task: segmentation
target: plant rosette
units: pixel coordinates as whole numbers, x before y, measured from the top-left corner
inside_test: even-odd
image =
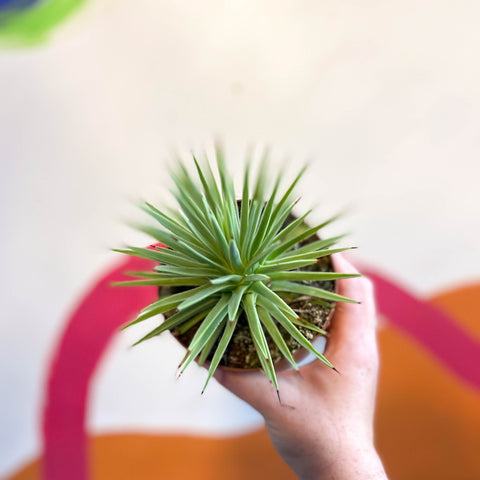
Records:
[[[282,171],[269,183],[266,157],[262,161],[252,183],[250,177],[251,166],[248,162],[244,174],[241,200],[237,200],[232,179],[227,170],[221,149],[216,148],[217,179],[208,161],[202,166],[193,158],[197,173],[191,173],[182,161],[178,161],[171,174],[175,187],[172,191],[179,210],[159,209],[146,202],[141,208],[157,221],[157,225],[137,227],[163,245],[147,248],[129,247],[115,251],[152,260],[159,264],[150,271],[126,273],[137,280],[115,283],[124,286],[156,285],[159,289],[159,299],[146,307],[125,328],[160,314],[164,316],[164,322],[137,341],[135,345],[169,330],[188,349],[179,366],[179,376],[194,359],[201,365],[207,363],[208,373],[204,390],[218,366],[243,370],[262,369],[278,393],[277,370],[286,364],[297,371],[298,352],[309,352],[330,368],[334,368],[331,362],[311,344],[317,335],[326,335],[336,302],[357,302],[336,293],[336,280],[359,275],[334,272],[330,256],[354,247],[331,248],[342,236],[320,239],[318,232],[333,221],[334,217],[313,227],[308,226],[307,218],[311,210],[297,216],[292,212],[297,203],[292,195],[306,168],[301,170],[291,183],[282,189]]]
[[[219,368],[244,371],[250,371],[262,368],[245,313],[241,313],[237,323],[235,331],[219,363]],[[327,333],[335,308],[335,302],[323,302],[305,295],[284,295],[283,299],[299,317],[299,321],[307,321]],[[312,355],[293,337],[289,334],[281,324],[276,324],[297,365],[308,356],[313,359]],[[265,335],[272,360],[276,371],[287,369],[292,367],[270,334],[266,330]],[[194,319],[195,325],[188,322],[171,330],[172,335],[187,349],[200,325]],[[332,260],[328,256],[320,259],[315,265],[301,268],[305,271],[333,272]],[[323,281],[304,281],[305,284],[336,293],[336,280],[325,280]],[[299,324],[297,328],[302,335],[313,344],[314,339],[321,333]],[[159,288],[159,298],[184,291],[186,287],[167,287],[163,286]],[[212,359],[213,353],[218,346],[219,340],[217,339],[205,362],[201,361],[199,363],[208,365]],[[163,315],[168,319],[174,312],[170,312]]]

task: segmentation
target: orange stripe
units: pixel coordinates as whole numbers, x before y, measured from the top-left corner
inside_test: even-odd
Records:
[[[181,436],[162,437],[143,435],[112,435],[96,437],[91,440],[91,447],[93,455],[93,471],[92,480],[103,480],[107,479],[124,480],[170,479],[179,480],[226,480],[265,479],[292,480],[297,478],[276,453],[264,429],[244,436],[221,439]]]
[[[38,459],[28,464],[20,470],[8,478],[7,480],[42,480],[41,473],[41,460]]]
[[[447,313],[460,325],[479,341],[480,339],[480,284],[465,286],[453,290],[434,296],[430,303],[440,308]]]
[[[389,473],[394,480],[429,479],[443,480],[462,479],[480,479],[480,459],[479,455],[480,437],[480,394],[435,362],[435,358],[428,353],[421,350],[403,334],[391,327],[381,331],[379,341],[382,363],[380,372],[376,424],[377,442],[379,451]]]

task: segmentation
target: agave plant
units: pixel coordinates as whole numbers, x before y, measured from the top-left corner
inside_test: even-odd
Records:
[[[250,164],[245,169],[241,198],[237,199],[232,179],[228,174],[222,150],[216,149],[218,183],[208,160],[202,167],[193,156],[196,173],[191,173],[180,160],[171,174],[176,188],[172,191],[179,208],[177,212],[167,208],[159,209],[146,202],[141,208],[157,221],[157,226],[139,227],[162,245],[145,248],[131,247],[115,251],[152,260],[159,263],[152,271],[127,273],[141,279],[116,283],[125,286],[155,285],[161,287],[159,299],[142,310],[137,318],[124,328],[160,314],[166,315],[163,323],[139,340],[136,344],[174,328],[196,329],[185,356],[179,366],[180,375],[195,358],[201,365],[208,359],[210,363],[204,389],[219,365],[242,317],[246,321],[261,367],[278,392],[278,384],[269,344],[273,342],[294,369],[299,369],[285,338],[289,336],[329,367],[334,368],[330,361],[321,354],[301,332],[307,329],[315,334],[326,335],[326,331],[298,315],[287,299],[304,298],[332,307],[335,302],[355,302],[350,299],[316,286],[320,282],[352,277],[357,275],[307,269],[324,258],[348,248],[330,248],[340,237],[321,239],[316,234],[333,219],[312,227],[307,226],[308,211],[300,216],[293,216],[292,211],[297,202],[292,195],[305,167],[284,190],[280,187],[283,175],[281,171],[270,183],[266,161],[262,162],[252,183],[250,179]]]

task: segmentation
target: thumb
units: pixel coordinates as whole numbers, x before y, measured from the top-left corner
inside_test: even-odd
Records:
[[[376,319],[373,286],[370,280],[364,277],[337,280],[339,294],[360,302],[360,304],[356,304],[341,302],[337,303],[335,312],[330,329],[330,334],[325,351],[326,355],[333,363],[344,349],[348,350],[350,356],[360,349],[369,348],[371,343],[375,344],[375,335]],[[336,271],[343,273],[358,273],[354,266],[341,255],[337,254],[332,256]]]

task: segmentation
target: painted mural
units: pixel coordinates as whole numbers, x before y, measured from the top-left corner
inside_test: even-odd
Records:
[[[131,361],[119,328],[156,295],[155,288],[121,289],[109,286],[127,271],[148,268],[150,262],[133,258],[119,262],[108,250],[123,241],[124,198],[159,192],[167,163],[161,153],[176,143],[186,146],[207,141],[220,131],[231,145],[261,139],[306,158],[313,151],[306,202],[332,203],[335,208],[352,201],[359,208],[352,218],[353,244],[359,243],[360,270],[374,280],[380,317],[379,342],[381,361],[376,422],[377,446],[391,479],[477,480],[480,476],[480,271],[479,176],[480,62],[473,46],[479,44],[480,7],[409,2],[366,2],[299,4],[281,0],[241,5],[235,3],[99,0],[0,0],[0,132],[2,249],[6,252],[1,290],[6,320],[1,326],[0,384],[7,386],[1,396],[0,476],[6,480],[202,479],[294,479],[294,475],[277,455],[259,417],[217,387],[199,401],[196,371],[174,383],[163,371],[172,354],[166,335],[139,356],[128,373],[125,366]],[[170,407],[165,415],[158,413],[163,402]]]
[[[9,46],[31,46],[42,43],[48,40],[51,32],[61,23],[81,7],[87,0],[0,0],[0,43]]]
[[[276,477],[283,479],[295,478],[289,468],[280,460],[263,429],[247,434],[223,438],[177,435],[123,434],[92,436],[85,429],[90,384],[109,342],[123,324],[129,321],[142,306],[156,299],[156,287],[124,290],[111,288],[111,283],[125,278],[123,272],[151,269],[150,262],[139,259],[129,259],[108,273],[94,284],[67,322],[48,369],[48,380],[41,421],[42,425],[43,455],[8,480],[57,479],[83,480],[108,478],[131,479],[170,478],[179,480],[191,478],[193,463],[195,467],[195,478],[209,480]],[[378,292],[379,313],[387,319],[380,331],[381,371],[376,424],[377,443],[388,473],[395,479],[427,478],[448,479],[454,478],[475,479],[480,473],[476,446],[480,443],[480,371],[477,366],[480,360],[479,329],[474,319],[480,307],[480,284],[461,287],[426,300],[417,298],[377,272],[368,272]],[[90,334],[93,329],[97,332],[93,341]],[[431,330],[439,330],[439,334],[432,337]],[[185,463],[185,452],[189,452],[189,461]]]

